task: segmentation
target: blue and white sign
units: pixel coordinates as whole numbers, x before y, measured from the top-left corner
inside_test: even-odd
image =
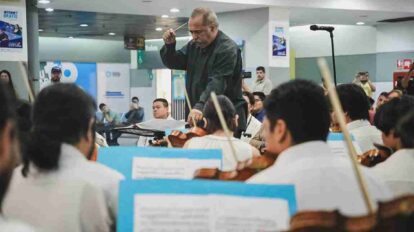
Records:
[[[99,149],[98,162],[114,169],[120,172],[128,179],[156,178],[179,179],[192,179],[196,170],[202,168],[217,168],[221,169],[222,163],[222,155],[221,150],[207,149],[187,149],[143,147],[103,147]]]
[[[27,50],[26,27],[26,17],[25,0],[20,2],[21,7],[11,6],[7,6],[7,3],[1,5],[0,8],[0,61],[27,61]]]
[[[109,108],[116,112],[121,113],[125,113],[129,110],[130,98],[130,64],[108,63],[97,63],[97,79],[98,85],[97,102],[98,104],[103,103],[107,104]]]
[[[196,180],[126,180],[121,182],[120,188],[117,231],[132,231],[136,232],[143,231],[282,231],[288,229],[290,217],[296,212],[296,203],[294,185],[262,185],[231,182]]]
[[[82,63],[62,62],[57,62],[51,62],[41,63],[41,74],[40,78],[41,88],[42,88],[50,84],[51,73],[51,69],[56,66],[60,67],[62,72],[61,81],[63,83],[75,83],[90,94],[95,100],[97,96],[97,82],[96,63]]]

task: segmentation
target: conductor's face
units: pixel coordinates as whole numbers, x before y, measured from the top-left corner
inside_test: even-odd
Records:
[[[189,19],[189,30],[191,34],[193,41],[194,42],[199,45],[202,49],[206,47],[213,42],[217,34],[217,28],[216,26],[208,25],[203,25],[203,19],[202,15],[200,15]]]

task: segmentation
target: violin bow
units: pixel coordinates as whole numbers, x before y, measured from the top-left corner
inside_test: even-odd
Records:
[[[318,58],[318,65],[324,80],[327,85],[328,93],[330,101],[332,105],[343,134],[346,142],[347,147],[349,152],[348,153],[350,158],[352,162],[352,166],[360,189],[363,196],[364,201],[368,210],[369,214],[373,214],[374,212],[372,203],[366,184],[365,180],[362,175],[356,157],[357,157],[357,153],[354,146],[352,142],[351,136],[347,127],[344,114],[343,109],[339,100],[337,92],[334,85],[333,86],[331,75],[326,60],[322,58]]]
[[[217,113],[220,121],[220,123],[226,135],[230,145],[233,157],[235,158],[236,162],[238,162],[236,155],[236,151],[232,140],[231,139],[232,136],[230,131],[225,120],[221,107],[218,101],[217,96],[215,93],[216,92],[211,92],[211,98]]]
[[[188,94],[186,87],[184,83],[184,80],[183,80],[180,82],[184,91],[184,93],[186,101],[187,104],[190,112],[190,116],[193,122],[193,126],[196,127],[197,127],[196,122],[194,118],[191,114],[192,108],[190,100]]]
[[[24,62],[19,62],[19,68],[22,74],[23,75],[18,75],[20,76],[29,95],[29,102],[33,103],[35,98],[34,99],[34,94],[29,82],[29,77],[27,68]]]

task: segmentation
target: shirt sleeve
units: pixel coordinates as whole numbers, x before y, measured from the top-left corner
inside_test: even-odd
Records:
[[[273,88],[273,86],[271,80],[267,79],[267,81],[265,83],[263,91],[266,95],[269,95]]]
[[[177,51],[176,48],[176,43],[172,44],[167,44],[162,47],[160,51],[160,54],[163,64],[170,69],[185,70],[186,70],[187,66],[187,45],[184,46],[184,47]]]
[[[199,101],[195,104],[194,108],[202,111],[205,103],[210,96],[210,93],[214,91],[218,95],[223,94],[226,88],[227,79],[232,78],[237,63],[238,55],[238,49],[233,47],[225,49],[223,52],[216,53],[212,67],[214,67],[210,70],[208,70],[208,83],[205,89],[200,96]]]

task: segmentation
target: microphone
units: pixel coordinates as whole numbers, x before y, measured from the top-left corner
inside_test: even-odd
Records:
[[[320,30],[324,30],[330,32],[332,32],[335,28],[331,26],[323,26],[311,25],[310,28],[310,30],[315,31]]]

